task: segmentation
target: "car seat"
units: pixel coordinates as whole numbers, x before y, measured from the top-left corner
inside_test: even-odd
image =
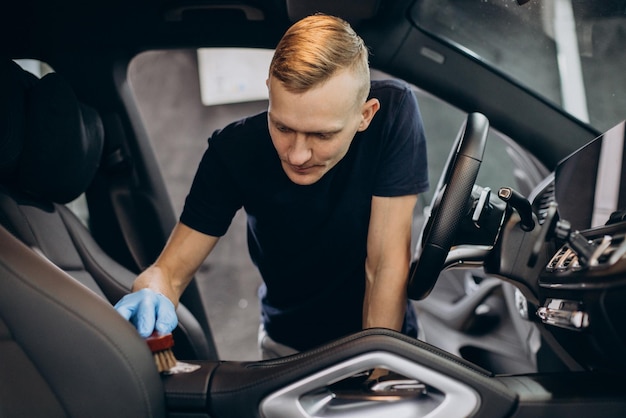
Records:
[[[0,359],[0,415],[10,417],[130,417],[165,417],[165,397],[162,383],[149,350],[132,326],[113,310],[107,302],[94,292],[89,291],[21,243],[4,228],[0,227]]]
[[[6,61],[2,65],[2,91],[9,92],[1,98],[0,130],[0,223],[29,247],[35,249],[53,263],[98,295],[113,304],[130,291],[135,274],[114,261],[96,243],[83,223],[65,204],[79,197],[88,187],[98,167],[102,153],[104,137],[103,126],[97,111],[79,102],[68,84],[59,74],[49,73],[40,80],[11,61]],[[205,335],[197,319],[182,304],[178,306],[179,325],[174,332],[175,345],[174,352],[179,358],[210,360],[217,360],[217,352],[211,335]]]

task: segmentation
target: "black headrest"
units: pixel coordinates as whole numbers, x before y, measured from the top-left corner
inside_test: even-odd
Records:
[[[18,171],[20,188],[36,196],[62,204],[72,201],[83,193],[91,182],[98,167],[102,153],[104,138],[104,131],[102,121],[95,110],[79,102],[69,84],[58,74],[51,72],[38,81],[30,90],[28,106],[26,130],[26,141],[23,148]]]
[[[14,62],[8,59],[2,59],[0,65],[0,177],[8,177],[12,175],[17,165],[19,155],[22,149],[25,123],[26,105],[26,97],[28,89],[38,80],[35,76],[23,70]]]

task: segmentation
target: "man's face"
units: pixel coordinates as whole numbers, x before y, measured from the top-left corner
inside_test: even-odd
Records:
[[[358,82],[348,70],[339,72],[323,84],[303,93],[291,93],[278,80],[271,76],[267,82],[269,93],[268,124],[273,144],[281,161],[282,168],[291,181],[300,185],[309,185],[315,183],[345,156],[356,133],[366,129],[379,105],[377,99],[372,99],[365,103],[358,103],[356,97],[359,87]]]

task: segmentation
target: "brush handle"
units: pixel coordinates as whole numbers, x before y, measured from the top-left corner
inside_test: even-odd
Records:
[[[174,342],[173,337],[171,333],[165,334],[160,334],[155,331],[152,335],[145,339],[152,353],[154,353],[170,349],[174,346]]]

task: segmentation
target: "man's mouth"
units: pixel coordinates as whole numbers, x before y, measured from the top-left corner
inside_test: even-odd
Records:
[[[316,167],[315,165],[299,166],[294,165],[287,163],[287,166],[293,171],[297,173],[303,173],[301,174],[307,173],[314,169]]]
[[[301,166],[291,166],[293,170],[297,172],[304,173],[310,170],[310,169],[314,167],[312,166],[305,167]]]

